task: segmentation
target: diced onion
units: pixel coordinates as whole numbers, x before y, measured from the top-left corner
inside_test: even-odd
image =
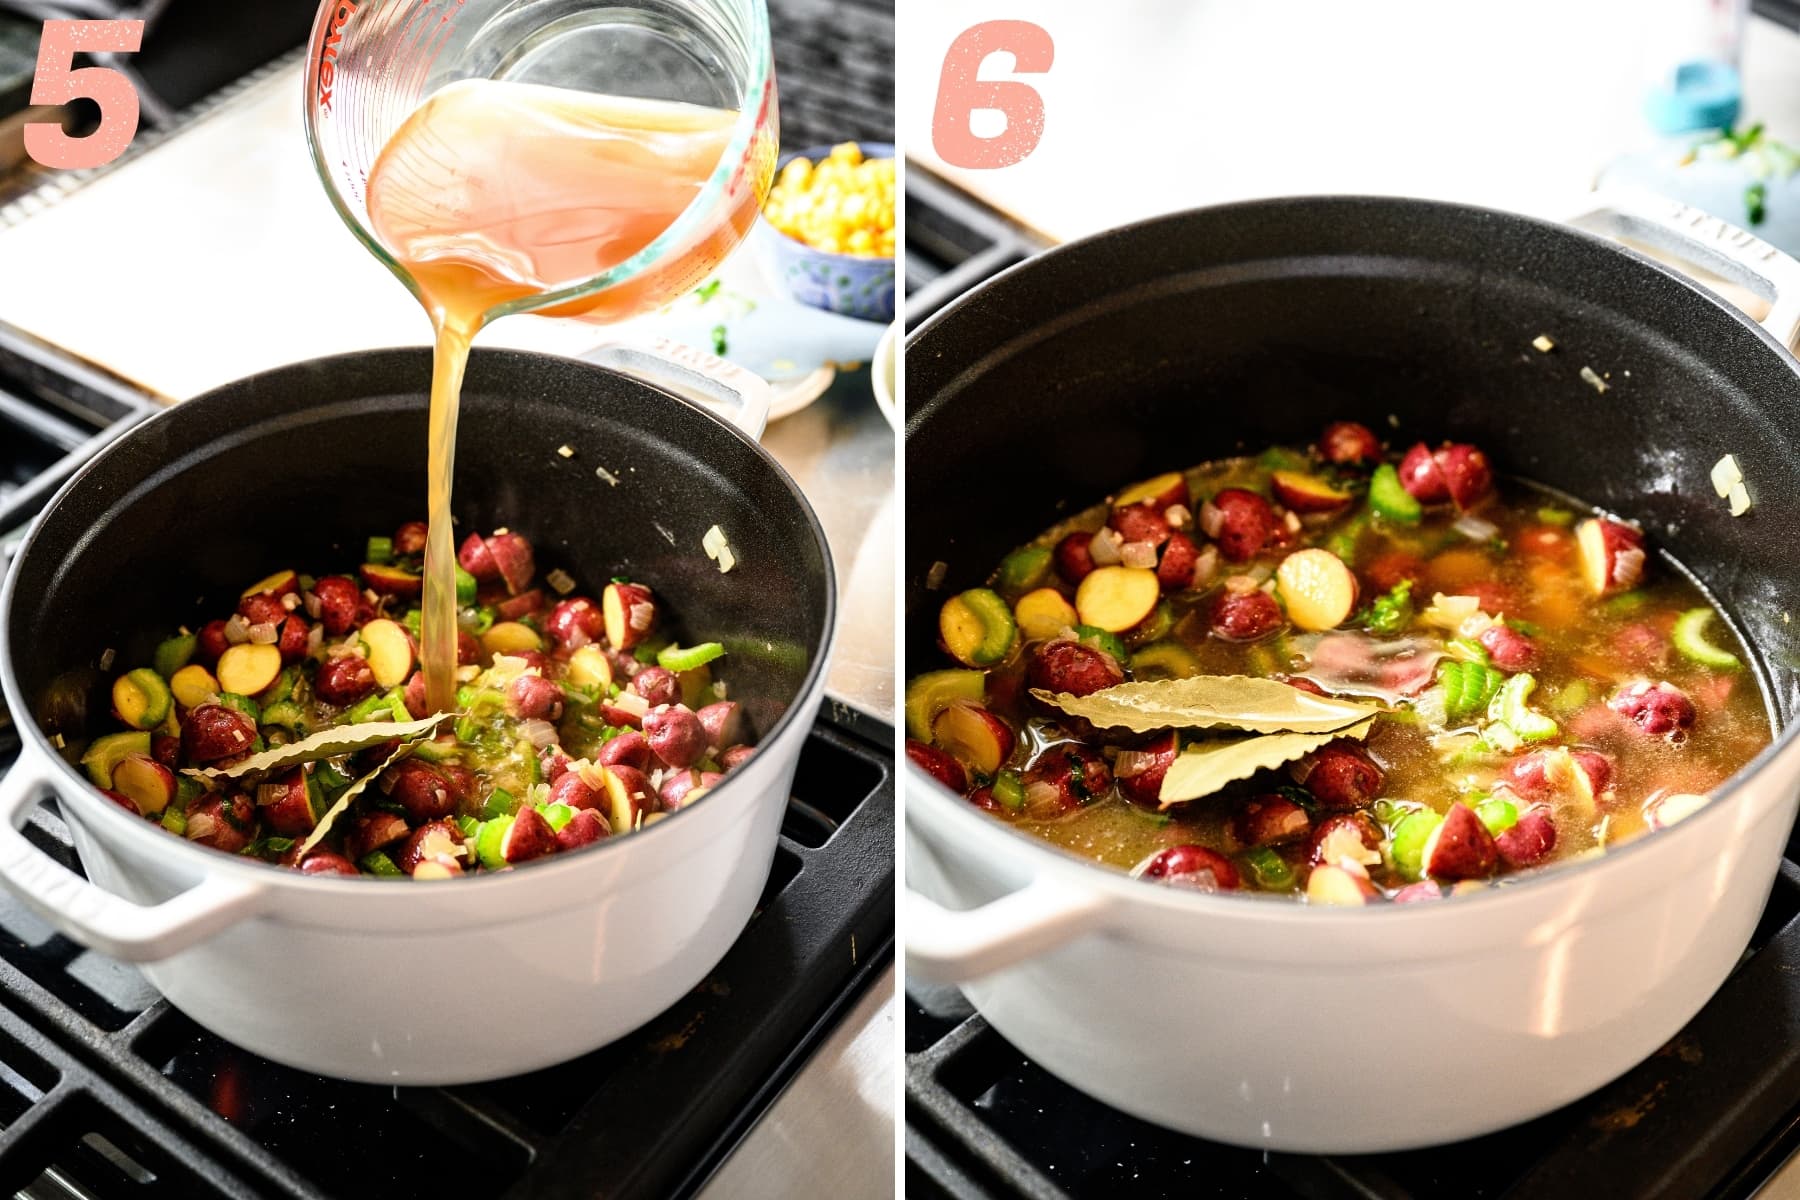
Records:
[[[1115,760],[1113,770],[1114,778],[1125,779],[1133,778],[1152,769],[1158,756],[1150,752],[1126,750],[1120,753]]]
[[[708,556],[718,563],[721,574],[729,572],[735,564],[735,557],[721,528],[715,524],[707,530],[702,539],[702,546]]]
[[[654,621],[654,605],[647,603],[640,602],[631,605],[629,615],[629,624],[632,629],[640,633],[649,631]]]
[[[1607,392],[1609,386],[1602,377],[1589,366],[1583,365],[1580,369],[1579,376],[1599,393]]]
[[[520,721],[517,727],[520,735],[538,749],[542,749],[556,742],[558,736],[556,726],[548,721],[536,719]]]
[[[559,595],[568,595],[576,587],[576,581],[567,573],[560,568],[555,568],[546,574],[546,581],[553,590]]]
[[[309,629],[306,647],[306,652],[308,656],[316,654],[323,644],[324,636],[324,627],[316,624]]]
[[[1036,780],[1026,784],[1024,791],[1024,805],[1027,812],[1045,812],[1053,810],[1061,806],[1061,794],[1054,784],[1041,780]]]
[[[1728,496],[1731,514],[1735,517],[1745,515],[1753,505],[1745,484],[1740,481],[1731,486]]]
[[[1539,334],[1534,338],[1532,343],[1533,347],[1541,353],[1548,353],[1555,347],[1555,343],[1547,334]]]
[[[281,598],[281,602],[285,610],[291,613],[301,604],[302,600],[300,594],[292,592],[286,594]]]
[[[1121,564],[1122,559],[1121,549],[1123,544],[1123,538],[1110,528],[1103,528],[1092,536],[1089,543],[1090,557],[1096,566],[1109,566]]]
[[[925,581],[926,590],[935,590],[941,586],[948,572],[948,564],[940,560],[934,562],[928,571]]]
[[[1227,592],[1238,594],[1245,594],[1257,590],[1260,581],[1248,574],[1234,574],[1224,579],[1224,587]]]
[[[1300,533],[1302,529],[1302,523],[1300,517],[1290,509],[1284,516],[1284,524],[1289,533],[1294,534]]]
[[[1132,541],[1124,544],[1119,551],[1122,565],[1129,567],[1154,569],[1157,564],[1157,553],[1155,545],[1147,541]]]
[[[99,658],[99,669],[103,672],[110,670],[116,656],[116,652],[114,648],[108,647],[102,653]]]
[[[610,486],[617,487],[619,482],[617,477],[603,467],[597,467],[595,471],[596,476],[609,484]]]
[[[573,457],[575,452],[570,446],[564,444],[558,448],[557,453],[562,457],[566,459]]]
[[[1734,455],[1727,454],[1714,465],[1711,472],[1711,480],[1717,494],[1721,498],[1728,497],[1733,486],[1742,482],[1744,477]]]
[[[234,613],[226,622],[224,632],[227,642],[234,645],[243,643],[249,640],[248,624],[241,614]]]
[[[248,627],[248,640],[254,644],[273,644],[277,642],[279,637],[277,626],[272,622],[259,622]]]
[[[1164,518],[1171,526],[1178,529],[1186,527],[1193,520],[1193,514],[1185,505],[1175,504],[1164,510]]]
[[[1488,542],[1498,535],[1499,527],[1492,522],[1472,514],[1464,514],[1451,527],[1456,531],[1474,542]]]
[[[307,615],[317,621],[322,615],[322,602],[316,593],[308,591],[304,595],[302,601],[305,607]]]
[[[1225,517],[1223,512],[1208,499],[1201,507],[1198,519],[1200,529],[1208,538],[1217,538],[1223,529]]]
[[[1193,579],[1193,587],[1203,587],[1210,583],[1218,568],[1220,555],[1216,546],[1208,545],[1199,554],[1195,563]]]
[[[641,696],[634,692],[626,691],[613,699],[610,703],[615,707],[640,718],[650,711],[648,702]]]

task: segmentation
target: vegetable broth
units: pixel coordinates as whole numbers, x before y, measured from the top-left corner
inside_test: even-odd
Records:
[[[945,647],[955,651],[973,627],[985,637],[959,658],[986,678],[922,677],[909,697],[909,754],[944,780],[940,751],[950,751],[973,801],[1030,833],[1100,863],[1157,877],[1159,853],[1196,846],[1223,860],[1190,886],[1240,886],[1306,893],[1310,874],[1349,845],[1375,901],[1419,884],[1404,900],[1601,852],[1680,818],[1770,742],[1770,721],[1743,648],[1700,590],[1675,569],[1648,561],[1631,526],[1573,510],[1520,483],[1494,483],[1484,463],[1479,495],[1418,505],[1404,492],[1382,495],[1399,472],[1323,458],[1329,452],[1280,450],[1201,466],[1121,493],[1138,511],[1108,501],[1061,523],[1007,558],[988,585],[1013,613],[1014,642],[995,661],[987,624],[960,624],[962,596],[946,604]],[[1302,781],[1325,750],[1174,804],[1120,778],[1146,765],[1167,735],[1085,724],[1045,701],[1061,662],[1048,647],[1071,640],[1087,648],[1061,654],[1090,674],[1068,674],[1073,693],[1165,676],[1271,678],[1382,708],[1360,749],[1378,786],[1354,803],[1323,803]],[[1128,541],[1069,569],[1096,536],[1122,538],[1146,530],[1189,538],[1201,560],[1194,577],[1163,577],[1154,609],[1130,627],[1108,633],[1083,621],[1084,578],[1117,553],[1164,575],[1176,542],[1161,543],[1154,559]],[[1503,851],[1478,870],[1450,862],[1440,876],[1417,864],[1398,827],[1416,812],[1447,814],[1457,804],[1476,811]],[[1355,607],[1325,628],[1297,625],[1304,602],[1282,564],[1304,550],[1339,561]],[[1273,522],[1267,540],[1237,562],[1216,553],[1233,534],[1212,502],[1235,488],[1260,498]],[[1492,721],[1494,698],[1477,711],[1447,711],[1455,682],[1470,676],[1498,689],[1526,675],[1534,685],[1515,713],[1532,740],[1517,741],[1507,720]],[[1554,846],[1509,861],[1507,833],[1527,811],[1552,823]],[[980,760],[996,748],[957,706],[987,710],[1016,735],[1002,762]],[[1270,596],[1244,604],[1267,622],[1237,641],[1222,614],[1234,591]],[[1651,701],[1689,712],[1689,724],[1664,730],[1631,689],[1656,684]],[[1619,541],[1605,562],[1621,564],[1597,591],[1586,566],[1603,534]],[[1106,764],[1069,789],[1061,753],[1073,747]],[[1368,832],[1320,848],[1322,827],[1343,817]],[[1182,729],[1166,749],[1206,747],[1216,734]],[[1272,803],[1292,818],[1273,835],[1253,820]],[[1411,522],[1381,515],[1380,499],[1390,499]]]
[[[671,102],[617,97],[498,80],[457,81],[434,94],[389,138],[369,175],[368,206],[372,226],[415,284],[435,330],[429,457],[429,544],[425,563],[424,648],[428,695],[435,711],[452,711],[454,654],[453,545],[450,504],[460,387],[470,343],[498,306],[587,280],[625,262],[659,237],[700,193],[728,143],[737,113]],[[693,251],[659,263],[625,284],[552,311],[559,316],[579,312],[599,320],[618,320],[664,301],[723,257],[755,218],[757,189],[745,189],[728,215]]]

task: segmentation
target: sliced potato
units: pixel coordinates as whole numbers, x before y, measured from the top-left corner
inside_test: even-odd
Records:
[[[275,644],[245,643],[228,647],[218,661],[217,679],[223,691],[251,697],[269,687],[280,674],[282,663],[279,649]]]
[[[384,689],[398,686],[406,682],[413,672],[415,661],[413,646],[405,629],[393,620],[382,618],[367,622],[359,633],[367,649],[367,658],[378,686]]]
[[[568,668],[568,679],[574,686],[607,688],[613,683],[613,673],[610,662],[603,651],[597,645],[587,645],[578,649],[570,656]]]
[[[1326,549],[1312,548],[1295,552],[1283,560],[1277,570],[1277,584],[1289,618],[1299,628],[1309,631],[1323,631],[1335,628],[1350,616],[1357,598],[1357,585],[1354,576],[1343,561]]]
[[[1040,588],[1021,596],[1015,607],[1015,617],[1020,631],[1027,640],[1037,641],[1051,639],[1066,628],[1071,628],[1080,622],[1075,609],[1059,592],[1051,588]]]
[[[169,682],[176,703],[183,709],[192,709],[208,702],[222,691],[220,683],[205,666],[195,663],[183,667],[174,673]]]
[[[298,585],[297,574],[292,570],[281,570],[255,583],[241,593],[241,598],[247,599],[254,596],[266,593],[279,597],[297,590]]]
[[[1083,579],[1077,590],[1075,606],[1081,622],[1109,632],[1121,632],[1137,625],[1153,612],[1161,594],[1161,586],[1154,569],[1119,566],[1096,568]]]
[[[489,655],[500,654],[516,654],[527,651],[542,651],[543,645],[541,637],[530,627],[518,622],[501,622],[493,625],[481,638],[483,650]]]

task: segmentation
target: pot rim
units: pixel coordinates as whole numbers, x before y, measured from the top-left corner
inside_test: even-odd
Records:
[[[908,354],[956,314],[1036,264],[1094,252],[1121,236],[1147,237],[1201,214],[1223,216],[1283,209],[1303,212],[1347,205],[1370,208],[1431,209],[1460,215],[1462,219],[1497,219],[1523,224],[1548,235],[1573,239],[1624,257],[1682,287],[1691,299],[1721,310],[1776,355],[1789,373],[1800,377],[1800,360],[1761,324],[1681,272],[1628,247],[1574,226],[1502,209],[1415,197],[1356,194],[1324,194],[1258,198],[1158,214],[1057,245],[1004,269],[941,308],[905,339]],[[964,836],[983,839],[996,849],[1023,844],[1036,874],[1050,873],[1066,884],[1097,890],[1112,903],[1146,905],[1174,914],[1202,914],[1268,923],[1293,921],[1292,913],[1303,912],[1318,920],[1322,907],[1298,903],[1295,897],[1207,893],[1146,885],[1124,872],[1073,853],[976,811],[907,759],[901,770],[906,771],[909,822],[916,813],[928,827],[941,822],[961,823]],[[1719,821],[1740,808],[1744,791],[1786,759],[1800,762],[1800,719],[1783,727],[1778,713],[1770,709],[1776,730],[1772,742],[1712,791],[1707,805],[1672,828],[1653,832],[1587,861],[1550,865],[1514,882],[1451,898],[1452,903],[1381,904],[1340,910],[1352,916],[1322,917],[1326,920],[1424,921],[1452,919],[1430,914],[1496,910],[1503,903],[1522,905],[1542,898],[1565,880],[1598,881],[1600,871],[1617,872],[1647,856],[1648,848],[1669,845],[1669,835]],[[932,398],[920,397],[908,405],[907,436],[927,414]]]
[[[85,777],[50,745],[19,688],[8,636],[21,568],[33,549],[47,517],[108,458],[185,407],[210,402],[223,390],[291,371],[315,372],[398,352],[390,349],[352,352],[286,364],[228,384],[166,408],[132,427],[76,470],[33,519],[0,586],[0,694],[11,711],[25,715],[13,721],[21,736],[21,756],[35,754],[58,773],[50,788],[59,803],[74,803],[85,826],[107,836],[154,838],[173,854],[171,865],[185,865],[204,878],[222,871],[247,883],[295,888],[343,897],[354,896],[363,903],[442,903],[444,889],[419,888],[420,900],[395,899],[416,889],[370,886],[372,880],[302,873],[276,864],[229,855],[173,837],[103,800]],[[596,364],[580,363],[583,368],[615,377],[654,393],[659,399],[698,411],[756,454],[794,498],[821,553],[824,568],[825,622],[803,682],[781,717],[757,744],[759,748],[788,739],[801,712],[812,712],[810,701],[823,690],[825,673],[836,638],[838,601],[836,573],[829,542],[813,506],[789,474],[758,441],[705,407],[647,381]],[[663,846],[686,813],[707,811],[707,803],[679,810],[626,838],[609,838],[565,857],[534,864],[529,871],[486,872],[455,884],[460,891],[474,885],[486,889],[481,896],[497,896],[500,887],[541,886],[618,859],[620,845],[642,844],[640,838],[661,836]],[[557,357],[525,351],[477,349],[471,355],[544,359]],[[703,799],[710,802],[738,782],[730,776]],[[317,389],[321,404],[340,402],[324,389]],[[56,786],[66,779],[74,788]],[[400,354],[430,353],[407,349]],[[522,885],[520,879],[542,882]]]

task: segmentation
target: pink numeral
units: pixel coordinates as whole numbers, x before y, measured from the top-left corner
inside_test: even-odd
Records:
[[[1016,74],[1042,74],[1050,69],[1055,51],[1049,34],[1037,24],[1016,20],[996,20],[979,24],[963,32],[950,46],[943,64],[932,127],[933,146],[940,157],[949,165],[970,169],[1000,168],[1019,162],[1035,150],[1044,133],[1044,102],[1035,87],[1013,80],[984,80],[978,77],[981,66],[991,53],[1005,51],[1014,56]],[[979,137],[971,130],[971,115],[978,110],[997,110],[1006,118],[1003,131],[995,137]]]
[[[140,117],[140,101],[129,80],[117,70],[99,67],[72,68],[76,53],[128,53],[140,50],[144,26],[143,20],[51,20],[44,22],[30,104],[56,106],[81,98],[93,100],[101,109],[101,124],[86,137],[71,137],[55,122],[32,122],[24,126],[24,145],[27,155],[42,166],[65,169],[93,168],[109,163],[125,151],[137,131]]]

